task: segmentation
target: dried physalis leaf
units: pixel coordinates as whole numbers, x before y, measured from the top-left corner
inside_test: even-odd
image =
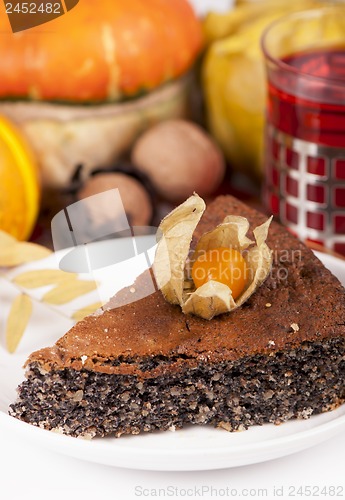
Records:
[[[190,261],[186,264],[187,258],[190,248],[186,248],[187,242],[191,242],[193,232],[200,218],[192,225],[187,226],[188,238],[184,240],[183,254],[176,253],[175,247],[168,244],[162,244],[168,235],[171,224],[183,228],[183,215],[186,210],[179,210],[187,204],[189,212],[193,212],[193,205],[201,206],[199,199],[196,194],[166,217],[159,228],[164,234],[158,246],[161,245],[159,259],[167,265],[174,263],[174,269],[178,269],[179,273],[175,276],[164,287],[169,289],[169,295],[162,290],[167,301],[175,304],[180,303],[183,313],[191,313],[206,319],[211,319],[215,316],[238,308],[249,298],[268,276],[272,263],[272,253],[266,243],[269,226],[272,218],[253,230],[255,241],[250,240],[247,236],[249,228],[249,222],[245,217],[227,215],[222,223],[212,230],[202,235],[197,244],[195,250],[190,257]],[[155,267],[155,272],[158,285],[162,282],[159,274],[162,267]],[[203,279],[196,279],[198,273],[193,274],[196,265],[196,271],[202,271]],[[236,279],[232,275],[236,270],[238,275]],[[164,278],[169,279],[165,272]],[[174,213],[174,219],[169,219]],[[177,296],[178,301],[174,300]]]
[[[153,268],[157,284],[168,302],[183,305],[184,272],[192,238],[194,231],[206,207],[204,200],[195,194],[171,212],[167,217],[163,219],[159,227],[158,234],[163,236],[158,243]]]
[[[7,233],[1,230],[0,231],[0,267],[4,267],[7,265],[2,262],[7,262],[8,258],[9,258],[8,255],[10,255],[15,247],[17,243],[17,242],[14,237],[13,237]]]
[[[182,307],[183,313],[191,313],[206,319],[210,319],[214,316],[227,312],[234,308],[234,301],[232,297],[230,288],[222,283],[212,280],[197,289],[191,294]]]
[[[12,267],[20,265],[29,262],[42,259],[48,257],[52,252],[47,248],[43,246],[28,242],[19,242],[15,241],[15,243],[6,247],[0,249],[0,267]]]
[[[6,232],[2,230],[0,230],[0,251],[7,246],[13,245],[16,243],[16,239],[12,236]]]
[[[42,299],[43,302],[55,305],[60,305],[65,304],[79,297],[96,289],[98,285],[95,281],[76,280],[70,281],[62,282],[55,287],[44,295]]]
[[[75,281],[78,276],[76,273],[70,273],[57,269],[40,269],[42,270],[37,270],[25,272],[17,275],[13,280],[13,282],[22,287],[28,289],[32,289],[55,284],[59,284],[68,281]]]
[[[7,348],[10,353],[14,353],[28,325],[32,312],[32,302],[29,296],[25,294],[21,294],[17,296],[12,304],[9,315],[7,320],[6,331],[6,344]]]
[[[247,265],[248,273],[250,279],[246,288],[242,295],[239,298],[236,304],[239,306],[245,302],[266,279],[270,271],[272,264],[272,252],[267,245],[266,241],[270,224],[272,220],[272,216],[266,222],[254,229],[253,232],[256,244],[248,249],[244,256]]]
[[[93,313],[97,310],[102,307],[103,304],[100,302],[96,302],[78,310],[73,313],[72,317],[75,321],[79,321],[83,319],[87,316]]]
[[[249,229],[249,223],[246,218],[239,216],[226,216],[222,224],[218,225],[214,230],[204,233],[199,240],[194,253],[193,260],[197,258],[199,253],[221,247],[230,247],[236,249],[234,250],[242,251],[248,248],[253,243],[246,235]]]

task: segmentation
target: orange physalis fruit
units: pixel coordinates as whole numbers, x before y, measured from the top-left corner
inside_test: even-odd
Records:
[[[201,253],[192,266],[192,278],[197,288],[212,280],[225,284],[231,289],[233,298],[236,300],[245,288],[247,281],[247,265],[245,260],[239,251],[231,248],[220,247],[215,249],[211,249]]]

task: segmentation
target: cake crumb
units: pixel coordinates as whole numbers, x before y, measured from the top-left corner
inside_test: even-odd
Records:
[[[82,365],[84,365],[88,357],[87,355],[83,355],[82,357],[81,355],[81,359]]]
[[[275,342],[273,340],[269,340],[268,345],[269,347],[274,346],[275,346]]]
[[[59,427],[52,428],[51,431],[52,432],[54,433],[63,435],[64,434],[64,430],[63,427],[59,426]]]
[[[300,329],[298,324],[297,323],[293,323],[289,326],[293,329],[294,333],[295,333],[299,331],[299,329]]]
[[[108,333],[108,328],[105,328],[104,331],[106,333]]]
[[[229,432],[231,432],[233,430],[231,424],[228,422],[222,421],[218,423],[217,427],[225,430]]]
[[[176,431],[176,429],[175,425],[171,425],[168,429],[169,431],[174,432]]]
[[[267,308],[269,308],[273,305],[272,304],[268,302],[268,303],[265,304],[266,309]]]
[[[84,393],[83,390],[79,390],[77,391],[76,391],[72,398],[72,399],[74,402],[78,402],[82,401],[83,397],[84,397]]]
[[[135,293],[136,289],[133,287],[131,287],[129,291],[131,292],[129,293]]]

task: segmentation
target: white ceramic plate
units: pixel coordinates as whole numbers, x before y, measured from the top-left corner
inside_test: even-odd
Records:
[[[279,426],[268,424],[251,428],[245,432],[231,433],[209,427],[192,426],[176,432],[159,432],[134,436],[124,436],[119,439],[111,438],[96,439],[89,441],[68,437],[40,429],[16,420],[7,414],[9,404],[15,400],[15,388],[23,378],[22,364],[30,352],[45,345],[50,345],[70,327],[71,321],[58,315],[57,311],[47,310],[42,306],[37,306],[31,323],[16,353],[11,355],[4,349],[4,338],[0,336],[0,425],[5,426],[13,433],[14,439],[28,438],[36,445],[41,445],[52,450],[85,460],[110,465],[136,469],[166,471],[180,471],[205,470],[232,467],[261,462],[291,454],[317,444],[345,430],[345,405],[334,411],[313,417],[308,420],[294,420]],[[13,296],[17,293],[7,281],[0,279],[0,331],[3,332],[4,320]],[[345,265],[342,261],[330,256],[319,254],[326,266],[345,284]],[[132,281],[134,268],[136,272],[142,271],[142,264],[133,265],[133,260],[129,267],[118,265],[116,276],[121,275],[116,287]],[[38,263],[27,265],[24,269],[50,268],[57,265],[56,255]],[[68,306],[75,308],[94,302],[95,297],[90,294]]]

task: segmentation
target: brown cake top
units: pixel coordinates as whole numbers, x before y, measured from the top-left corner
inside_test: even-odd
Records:
[[[274,263],[269,277],[241,308],[208,321],[195,316],[183,314],[179,306],[174,306],[166,302],[159,290],[139,300],[132,301],[146,294],[145,287],[152,287],[152,279],[149,271],[139,277],[134,285],[120,292],[110,302],[109,309],[98,315],[89,316],[77,324],[50,348],[41,349],[30,356],[28,363],[38,362],[46,369],[70,367],[77,369],[85,368],[107,373],[137,374],[144,376],[155,376],[166,370],[178,369],[182,365],[196,366],[200,361],[211,362],[226,360],[235,360],[258,353],[269,354],[275,351],[300,346],[302,342],[312,342],[335,337],[345,336],[345,291],[339,282],[308,249],[283,227],[273,222],[270,228],[267,243],[273,251]],[[268,218],[230,196],[221,196],[209,205],[195,233],[195,239],[221,222],[228,214],[241,215],[248,218],[252,228],[264,222]],[[123,302],[127,297],[133,302],[114,309],[115,304]]]

